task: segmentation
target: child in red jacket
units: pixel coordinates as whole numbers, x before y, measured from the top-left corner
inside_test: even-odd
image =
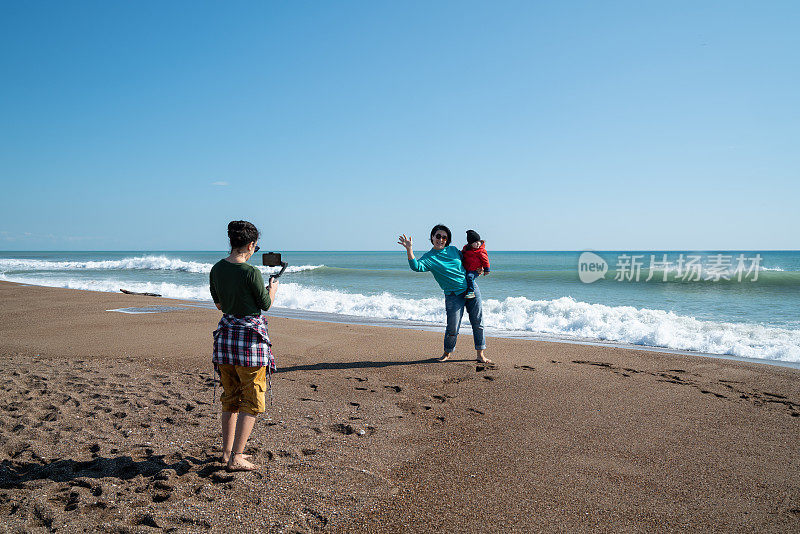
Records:
[[[484,274],[488,274],[490,270],[490,265],[485,247],[485,242],[481,240],[480,235],[473,230],[467,230],[467,243],[462,250],[462,262],[464,267],[467,272],[466,276],[467,284],[467,291],[465,298],[475,298],[474,287],[474,281],[480,274],[481,267]]]

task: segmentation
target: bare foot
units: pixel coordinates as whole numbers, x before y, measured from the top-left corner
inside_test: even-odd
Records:
[[[231,451],[224,451],[223,454],[222,459],[222,463],[226,463],[225,464],[229,463],[230,458],[231,454]],[[247,459],[251,458],[251,455],[247,454],[242,454],[241,456],[242,458]]]
[[[483,355],[483,351],[480,351],[477,355],[477,362],[479,363],[490,364],[494,363],[493,361],[487,358]]]
[[[443,353],[443,355],[439,358],[438,362],[443,362],[448,361],[451,355],[451,353]]]
[[[233,454],[231,458],[227,464],[227,471],[252,471],[257,469],[257,466],[245,459],[243,454]]]

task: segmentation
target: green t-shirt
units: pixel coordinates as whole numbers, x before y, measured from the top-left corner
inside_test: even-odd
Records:
[[[243,317],[249,315],[260,315],[261,311],[269,309],[271,300],[266,290],[262,274],[257,268],[247,263],[232,263],[224,259],[216,263],[212,268],[210,274],[210,289],[213,301],[220,304],[223,312],[238,317]]]

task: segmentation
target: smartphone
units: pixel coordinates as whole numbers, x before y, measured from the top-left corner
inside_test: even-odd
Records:
[[[269,276],[272,278],[278,278],[283,274],[287,267],[288,263],[282,261],[280,253],[268,252],[270,253],[262,253],[262,265],[270,267],[275,267],[280,266],[281,270],[277,273]]]
[[[274,267],[282,265],[281,254],[273,252],[262,253],[262,264],[265,266]]]

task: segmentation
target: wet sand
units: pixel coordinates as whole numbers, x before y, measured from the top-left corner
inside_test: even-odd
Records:
[[[309,532],[313,531],[402,532],[640,531],[798,532],[800,521],[800,369],[627,349],[489,338],[487,353],[498,365],[477,370],[469,336],[460,337],[455,362],[435,363],[443,342],[441,333],[273,318],[268,321],[280,372],[273,376],[274,402],[257,422],[248,451],[262,467],[258,472],[228,474],[220,462],[219,404],[212,399],[211,336],[220,314],[213,310],[183,307],[163,313],[131,315],[105,311],[120,307],[177,305],[161,298],[36,287],[0,282],[0,366],[5,377],[0,398],[0,531],[217,532]]]

